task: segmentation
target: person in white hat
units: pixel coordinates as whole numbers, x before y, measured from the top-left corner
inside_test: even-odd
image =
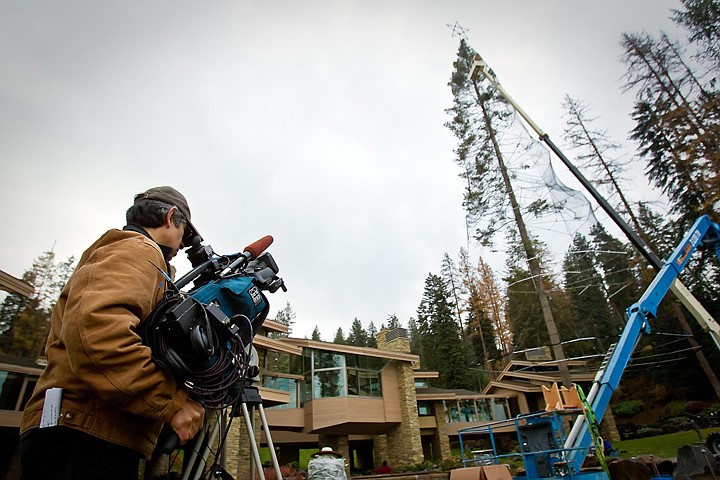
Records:
[[[311,454],[311,459],[308,464],[308,476],[309,480],[347,480],[344,457],[341,453],[335,451],[330,447],[324,447],[319,451]]]

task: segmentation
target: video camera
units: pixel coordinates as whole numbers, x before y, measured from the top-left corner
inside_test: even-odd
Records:
[[[193,269],[171,285],[162,301],[141,325],[140,333],[145,344],[151,348],[154,361],[172,375],[190,391],[192,397],[208,408],[218,409],[233,405],[241,394],[244,382],[258,375],[257,359],[253,359],[252,340],[264,322],[269,311],[269,304],[263,291],[273,293],[280,289],[287,291],[283,279],[278,276],[278,266],[270,253],[264,251],[273,243],[273,238],[268,235],[247,246],[242,252],[228,255],[218,255],[197,236],[187,254]],[[181,290],[192,282],[193,286],[186,293]]]

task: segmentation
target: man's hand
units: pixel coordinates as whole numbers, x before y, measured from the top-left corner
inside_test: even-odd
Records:
[[[201,405],[188,398],[184,405],[175,414],[171,420],[170,425],[180,439],[181,445],[194,438],[202,426],[204,421],[205,410]]]

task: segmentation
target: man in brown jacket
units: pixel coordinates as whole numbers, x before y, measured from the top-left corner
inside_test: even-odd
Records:
[[[24,480],[43,479],[137,479],[140,456],[150,457],[163,424],[168,424],[184,443],[195,436],[204,421],[204,408],[188,397],[187,391],[152,361],[150,348],[143,345],[137,331],[140,322],[150,314],[164,294],[170,272],[169,261],[198,234],[190,220],[190,210],[184,197],[172,187],[156,187],[136,196],[134,204],[127,212],[127,226],[122,230],[109,230],[84,252],[73,274],[64,288],[52,313],[50,331],[46,347],[47,364],[24,411],[21,429],[21,458]]]

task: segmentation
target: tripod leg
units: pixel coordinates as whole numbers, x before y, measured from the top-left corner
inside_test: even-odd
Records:
[[[258,410],[260,414],[262,425],[265,435],[270,452],[271,457],[273,465],[276,475],[276,479],[281,479],[283,478],[277,458],[275,451],[274,446],[271,435],[269,429],[264,410],[263,405],[259,403]]]
[[[254,433],[253,423],[251,420],[248,409],[246,403],[242,402],[241,405],[242,412],[246,423],[251,450],[253,455],[254,463],[257,467],[258,473],[260,480],[265,480],[264,474],[257,444]]]
[[[206,436],[209,425],[206,425],[200,432],[194,443],[192,452],[185,466],[184,465],[182,480],[189,480],[191,474],[196,468],[197,457],[198,457],[200,448],[203,448],[205,436]]]
[[[217,436],[217,431],[219,427],[220,418],[216,413],[209,421],[199,434],[194,444],[192,453],[183,472],[182,480],[198,479],[202,473],[212,446]],[[209,441],[206,442],[206,438],[212,424],[212,430]]]
[[[220,426],[221,419],[218,415],[218,421],[214,426],[208,441],[204,449],[203,455],[198,463],[195,473],[194,480],[199,480],[201,477],[205,468],[209,454],[212,448],[216,441]],[[225,452],[219,452],[218,455],[223,455]],[[224,450],[224,443],[223,448]]]

